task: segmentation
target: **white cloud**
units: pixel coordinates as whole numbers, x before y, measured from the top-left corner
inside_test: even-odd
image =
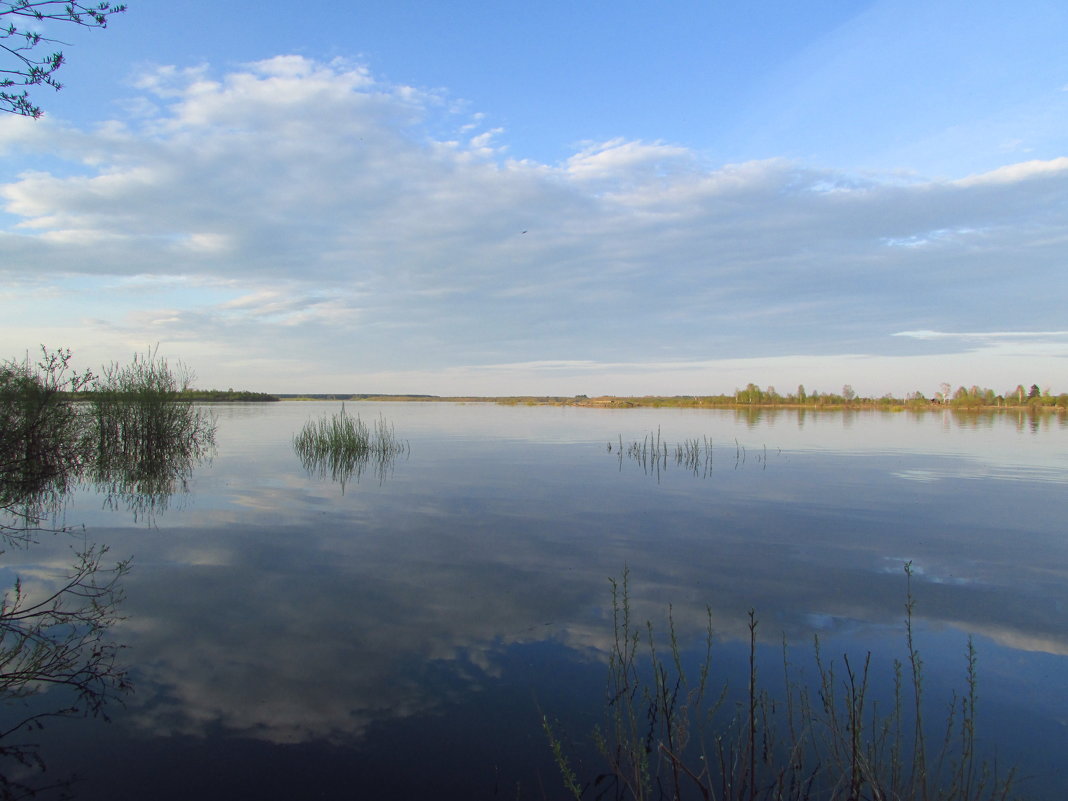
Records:
[[[1062,175],[1068,171],[1068,157],[1062,157],[1049,160],[1034,160],[1008,165],[988,172],[959,179],[953,183],[958,186],[967,187],[985,184],[1011,184],[1036,178]]]
[[[1068,338],[1068,330],[1048,331],[1003,331],[981,332],[944,332],[929,330],[896,332],[893,336],[906,337],[929,340],[940,339],[961,339],[984,340],[1013,339],[1058,338]]]
[[[77,313],[89,338],[209,343],[214,352],[304,362],[331,353],[307,371],[370,376],[402,364],[409,375],[468,365],[542,364],[641,365],[829,354],[924,355],[933,347],[967,353],[968,339],[904,335],[921,330],[1013,330],[1023,317],[1037,330],[1059,330],[1068,198],[1068,158],[1025,162],[956,181],[849,174],[776,159],[712,167],[683,146],[616,140],[589,145],[556,166],[504,158],[501,129],[475,133],[479,115],[454,114],[440,94],[377,82],[363,66],[284,55],[218,77],[208,68],[161,68],[142,81],[150,113],[83,131],[41,126],[31,147],[50,153],[52,166],[25,172],[0,186],[0,204],[15,223],[0,232],[0,268],[9,279],[114,282],[117,277],[150,276],[135,308],[114,309],[103,292],[84,293]],[[22,351],[28,325],[65,324],[71,305],[16,311],[0,331],[0,345]],[[0,147],[31,148],[18,126],[1,125]],[[164,278],[196,277],[179,306]],[[359,344],[339,354],[331,345],[339,335]]]
[[[35,120],[23,116],[11,114],[4,114],[0,119],[0,154],[5,154],[11,148],[15,146],[24,146],[30,144],[39,134],[39,128],[34,126],[38,122],[43,122],[50,127],[50,123],[45,120]]]
[[[573,177],[586,180],[607,178],[616,179],[636,171],[641,174],[647,171],[661,173],[674,165],[689,165],[693,160],[693,154],[685,148],[660,144],[647,144],[616,139],[605,143],[588,144],[578,153],[568,159],[566,163],[567,172]]]
[[[504,129],[499,127],[474,136],[470,139],[468,144],[471,150],[485,156],[490,156],[503,150],[504,148],[493,146],[493,140],[504,133]]]
[[[231,246],[231,240],[227,235],[220,233],[195,233],[189,233],[185,242],[185,246],[191,250],[206,253],[227,251]]]

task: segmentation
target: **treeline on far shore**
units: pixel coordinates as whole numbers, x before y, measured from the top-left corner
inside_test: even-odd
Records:
[[[1055,394],[1034,384],[1029,387],[1021,385],[1003,393],[977,386],[953,388],[946,383],[928,397],[918,390],[901,397],[888,394],[877,397],[861,397],[847,384],[838,392],[807,392],[802,384],[795,393],[779,394],[772,385],[764,389],[752,383],[729,394],[617,396],[613,395],[591,396],[524,395],[520,396],[453,396],[359,393],[279,394],[281,400],[322,400],[337,401],[491,403],[506,405],[545,405],[605,408],[654,407],[704,408],[753,408],[757,407],[827,409],[932,410],[946,409],[963,410],[1029,409],[1068,412],[1068,393]]]
[[[170,401],[204,403],[223,402],[275,402],[279,400],[277,396],[266,393],[232,389],[222,390],[185,388],[187,389],[173,389],[165,393],[166,399]],[[85,391],[60,393],[60,397],[72,400],[91,400],[102,392],[97,389],[83,390]],[[120,399],[125,394],[121,391],[110,391],[111,395]]]
[[[202,402],[275,402],[280,400],[278,396],[266,393],[232,389],[222,390],[184,389],[177,394],[175,399],[181,401]]]
[[[492,403],[507,405],[547,405],[604,408],[659,407],[697,408],[744,408],[761,407],[827,409],[931,410],[942,409],[967,410],[1022,409],[1068,412],[1068,393],[1055,394],[1033,383],[1029,388],[1022,385],[1003,393],[977,386],[951,388],[947,383],[928,397],[918,390],[901,397],[888,394],[877,397],[861,397],[846,384],[840,392],[807,392],[802,384],[795,393],[779,394],[772,385],[764,389],[752,383],[729,394],[692,395],[596,396],[579,395],[571,396],[542,395],[504,396],[443,396],[422,394],[331,393],[275,394],[245,390],[225,389],[172,388],[170,400],[201,403],[250,402],[276,402],[282,400],[332,401]],[[96,389],[70,393],[74,399],[89,399]]]
[[[795,393],[780,394],[771,386],[763,389],[751,383],[731,394],[699,396],[657,396],[625,397],[607,396],[591,398],[581,395],[571,401],[577,405],[612,407],[645,406],[704,407],[769,407],[911,410],[949,409],[964,410],[1026,408],[1036,410],[1044,409],[1063,412],[1068,410],[1068,393],[1055,394],[1034,384],[1028,388],[1021,385],[1003,393],[977,386],[953,388],[945,383],[929,397],[919,390],[900,397],[888,393],[878,397],[861,397],[847,383],[840,392],[807,392],[802,384]]]

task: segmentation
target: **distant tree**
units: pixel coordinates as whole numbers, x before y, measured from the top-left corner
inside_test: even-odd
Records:
[[[856,393],[853,388],[850,384],[844,384],[842,391],[842,396],[846,402],[852,402],[856,397]]]
[[[1040,398],[1042,394],[1040,389],[1037,384],[1032,384],[1028,392],[1028,399],[1033,399]]]
[[[28,89],[19,91],[18,87],[46,85],[57,91],[63,87],[53,76],[66,61],[62,51],[57,50],[47,55],[33,52],[41,45],[63,44],[58,40],[44,35],[39,30],[40,24],[48,22],[67,23],[89,28],[106,28],[109,16],[126,11],[126,5],[103,2],[93,5],[65,0],[0,0],[0,55],[5,56],[8,66],[0,67],[0,111],[36,118],[42,115],[42,109],[30,102]]]
[[[797,391],[797,397],[799,402],[802,403],[806,402],[807,396],[805,388],[803,384],[799,384]]]
[[[975,408],[983,405],[986,398],[984,391],[978,385],[974,385],[970,388],[960,387],[959,386],[953,397],[953,405],[957,407],[966,408]]]
[[[763,399],[764,394],[758,385],[750,382],[744,390],[736,390],[736,402],[749,404],[760,403]]]

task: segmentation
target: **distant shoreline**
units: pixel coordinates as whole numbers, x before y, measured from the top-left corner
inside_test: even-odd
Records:
[[[316,393],[293,394],[277,393],[272,396],[283,401],[396,402],[484,403],[503,405],[546,406],[571,406],[587,408],[678,408],[755,410],[759,409],[821,411],[862,411],[866,410],[889,411],[964,411],[973,412],[1018,411],[1046,411],[1064,413],[1068,410],[1068,395],[1037,397],[1021,403],[1001,399],[993,404],[977,402],[970,399],[937,400],[933,399],[857,398],[846,400],[840,396],[819,396],[801,401],[786,398],[777,401],[741,402],[730,396],[446,396],[415,394],[360,394]]]

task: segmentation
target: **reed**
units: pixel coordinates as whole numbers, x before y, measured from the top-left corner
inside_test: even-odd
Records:
[[[83,416],[78,408],[64,401],[65,394],[80,391],[92,378],[92,374],[77,374],[70,369],[71,352],[66,350],[52,351],[42,348],[41,358],[37,363],[12,361],[0,362],[0,515],[20,521],[13,527],[0,519],[0,533],[11,534],[19,527],[31,528],[56,510],[67,493],[74,477],[86,464],[89,454],[85,445]]]
[[[87,417],[86,436],[92,455],[86,475],[107,497],[107,506],[125,505],[140,519],[166,507],[169,496],[185,487],[193,466],[214,453],[216,424],[213,414],[204,408],[182,400],[192,381],[192,373],[180,363],[175,370],[152,350],[124,365],[113,363],[104,367],[89,391],[82,395]]]
[[[698,477],[708,478],[713,470],[715,445],[708,436],[683,440],[673,445],[669,444],[658,429],[626,445],[619,434],[618,443],[609,442],[606,449],[610,454],[614,451],[621,470],[625,458],[637,463],[647,475],[655,475],[658,479],[666,472],[673,457],[674,464]],[[734,446],[718,462],[725,466],[732,465],[735,470],[743,469],[749,458],[746,448],[735,439]],[[765,443],[760,451],[750,458],[764,470],[768,467],[768,450]],[[781,456],[781,448],[776,453]]]
[[[354,477],[357,481],[368,466],[372,467],[381,482],[397,458],[411,451],[408,443],[397,438],[393,426],[380,417],[370,427],[358,416],[349,415],[342,404],[340,411],[306,423],[300,432],[293,437],[292,446],[307,471],[324,476],[328,475],[343,486]]]
[[[1013,797],[1013,770],[1001,776],[996,765],[979,757],[976,736],[977,677],[975,648],[969,640],[965,661],[966,690],[947,701],[944,725],[931,727],[924,718],[923,664],[914,638],[911,563],[906,564],[905,659],[892,664],[892,699],[887,710],[879,707],[870,652],[859,662],[844,654],[841,668],[824,657],[818,637],[814,640],[815,681],[808,684],[793,664],[784,640],[781,667],[785,689],[774,694],[762,680],[757,647],[758,618],[750,610],[747,674],[740,697],[726,681],[713,681],[711,609],[708,613],[702,660],[691,678],[687,675],[669,607],[665,656],[651,624],[636,625],[631,609],[626,570],[620,583],[612,579],[613,635],[604,718],[592,739],[608,768],[583,785],[567,757],[562,738],[544,717],[543,726],[570,797],[723,801],[1004,801]]]
[[[107,496],[106,506],[127,505],[138,518],[165,506],[169,496],[184,486],[195,464],[214,453],[216,423],[212,413],[179,398],[191,380],[191,373],[180,365],[176,371],[153,352],[135,356],[131,364],[105,366],[99,375],[75,372],[70,368],[71,351],[43,349],[38,363],[8,361],[0,362],[0,536],[23,537],[40,527],[48,516],[56,516],[74,485],[87,481]]]
[[[127,365],[112,364],[103,368],[101,375],[94,380],[91,391],[85,395],[93,422],[91,430],[98,453],[114,459],[150,462],[179,455],[196,460],[214,444],[215,422],[210,413],[192,404],[181,401],[181,395],[191,385],[192,373],[181,364],[173,370],[166,360],[150,351],[144,355],[138,355]]]

